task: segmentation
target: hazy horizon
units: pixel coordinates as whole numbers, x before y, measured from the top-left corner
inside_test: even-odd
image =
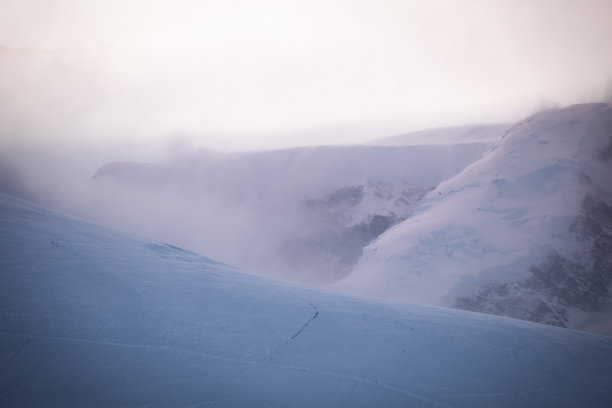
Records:
[[[309,2],[270,0],[257,1],[130,1],[8,1],[3,2],[0,24],[0,189],[95,221],[99,211],[119,219],[139,212],[132,208],[126,212],[99,204],[108,200],[92,187],[92,176],[109,161],[190,163],[195,149],[202,149],[221,168],[232,158],[215,159],[214,152],[274,150],[301,146],[357,144],[425,129],[487,123],[513,123],[545,108],[605,100],[612,95],[612,29],[607,18],[612,10],[610,2],[591,0],[586,2],[562,1],[388,1],[376,2],[338,0]],[[305,184],[312,183],[310,167],[322,167],[315,161],[294,178]],[[266,179],[286,166],[265,174],[254,163],[253,172]],[[436,158],[442,168],[449,166],[457,157]],[[331,166],[329,172],[345,173],[360,166],[345,168]],[[237,162],[236,168],[214,171],[230,173],[240,171],[246,164]],[[137,193],[130,191],[114,192],[129,201]],[[232,187],[241,192],[253,183],[243,181]],[[227,204],[223,199],[217,211],[227,211]],[[158,202],[161,210],[175,199]],[[249,181],[258,175],[246,174]]]
[[[414,1],[276,1],[131,1],[3,1],[0,23],[0,130],[3,144],[49,149],[92,148],[159,146],[163,149],[197,146],[223,151],[273,149],[307,145],[356,143],[423,129],[477,123],[513,122],[541,108],[607,100],[612,93],[612,3],[605,1]]]

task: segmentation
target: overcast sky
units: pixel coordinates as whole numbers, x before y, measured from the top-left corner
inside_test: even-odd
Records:
[[[515,121],[541,107],[604,100],[612,91],[612,0],[421,0],[298,0],[157,1],[153,0],[0,0],[0,135],[2,141],[44,146],[67,144],[96,145],[180,140],[216,149],[259,149],[302,145],[358,142],[423,128],[480,122]]]

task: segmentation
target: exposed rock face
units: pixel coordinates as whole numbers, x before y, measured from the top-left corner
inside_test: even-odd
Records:
[[[392,226],[407,218],[428,190],[403,182],[396,185],[390,183],[369,181],[366,185],[349,186],[333,191],[321,199],[310,199],[302,202],[301,213],[305,218],[307,227],[298,238],[288,240],[278,252],[288,268],[315,271],[321,282],[333,282],[348,275],[363,253],[363,248]]]

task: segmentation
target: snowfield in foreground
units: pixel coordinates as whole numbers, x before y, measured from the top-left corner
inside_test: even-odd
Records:
[[[0,406],[50,406],[349,407],[608,407],[612,397],[612,339],[605,337],[487,315],[344,296],[257,277],[172,246],[122,235],[5,195],[0,195]]]

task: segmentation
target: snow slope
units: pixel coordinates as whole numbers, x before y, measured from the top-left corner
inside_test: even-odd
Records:
[[[612,339],[515,320],[465,312],[362,299],[309,289],[251,275],[187,251],[161,243],[122,235],[5,195],[0,195],[0,405],[7,407],[41,406],[306,407],[573,407],[578,406],[607,407],[612,396]]]
[[[424,198],[413,216],[385,233],[369,246],[353,273],[337,286],[345,290],[420,303],[450,306],[612,334],[612,313],[610,309],[612,272],[612,108],[604,104],[588,104],[541,112],[511,127],[492,152],[441,184]]]

